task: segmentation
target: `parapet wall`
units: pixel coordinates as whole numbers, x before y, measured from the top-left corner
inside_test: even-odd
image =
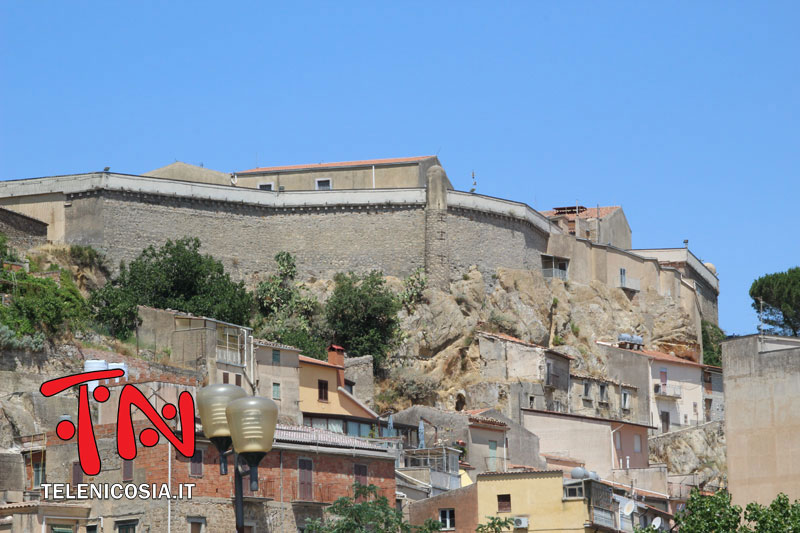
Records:
[[[447,176],[440,172],[441,176],[429,173],[428,188],[276,192],[108,173],[42,178],[0,183],[0,199],[18,212],[33,211],[59,223],[50,232],[67,243],[89,244],[106,252],[113,266],[133,260],[143,248],[188,236],[200,238],[204,251],[220,259],[236,278],[251,283],[275,270],[274,254],[286,250],[295,255],[302,278],[331,278],[336,272],[380,270],[388,275],[404,277],[420,267],[428,268],[431,285],[445,287],[475,264],[488,278],[499,268],[540,268],[539,254],[546,250],[549,231],[559,232],[542,215],[522,203],[442,189],[436,196],[427,193]],[[51,212],[41,214],[40,196],[63,194],[63,201],[47,204]]]

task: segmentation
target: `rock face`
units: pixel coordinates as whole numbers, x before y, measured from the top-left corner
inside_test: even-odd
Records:
[[[663,463],[667,465],[668,473],[675,483],[682,483],[681,476],[692,476],[692,482],[701,487],[717,488],[727,486],[726,451],[726,444],[723,421],[715,421],[691,428],[649,438],[650,463]]]
[[[464,390],[485,390],[479,406],[467,400],[467,408],[489,407],[496,390],[499,399],[506,387],[501,383],[486,383],[478,371],[481,363],[474,334],[481,330],[505,333],[525,341],[550,347],[574,357],[573,368],[601,376],[605,374],[606,361],[594,348],[596,341],[615,341],[619,333],[632,333],[643,336],[647,346],[657,349],[663,344],[695,344],[698,337],[689,318],[676,300],[649,290],[630,297],[622,290],[596,281],[586,284],[544,278],[540,271],[501,269],[488,281],[477,268],[473,267],[461,279],[451,283],[449,292],[431,288],[425,291],[425,303],[419,305],[410,313],[402,312],[401,319],[405,340],[389,362],[396,366],[414,366],[441,381],[437,406],[453,409],[458,393]]]

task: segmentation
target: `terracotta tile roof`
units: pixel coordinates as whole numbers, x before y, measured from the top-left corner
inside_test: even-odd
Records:
[[[275,172],[279,171],[332,168],[352,167],[391,164],[408,163],[420,161],[433,157],[434,156],[420,156],[396,158],[377,159],[322,163],[294,165],[266,167],[261,167],[237,172],[237,174]]]
[[[499,420],[490,417],[474,415],[469,415],[469,423],[482,424],[487,425],[496,426],[500,428],[508,428],[507,424]]]
[[[482,331],[478,331],[477,334],[483,336],[496,338],[502,340],[513,342],[523,345],[542,349],[571,360],[574,360],[574,357],[559,352],[547,347],[533,343],[525,341],[516,337],[507,334]]]
[[[288,426],[277,424],[274,438],[276,442],[296,443],[309,445],[314,444],[337,447],[364,449],[367,450],[385,450],[387,449],[364,439],[352,436],[336,433],[326,430],[304,426]]]
[[[581,464],[585,464],[585,461],[581,459],[550,453],[541,453],[539,454],[547,459],[558,460],[568,462],[572,462]]]
[[[563,471],[560,469],[548,469],[528,468],[523,470],[509,471],[501,472],[503,471],[490,471],[484,472],[477,474],[477,477],[493,476],[512,475],[535,473],[554,473],[563,474]]]
[[[523,407],[519,407],[522,411],[539,413],[547,415],[553,415],[562,417],[582,419],[599,422],[604,422],[627,425],[643,427],[650,429],[658,429],[654,426],[630,421],[583,415],[574,413],[566,413],[558,411],[553,411]]]
[[[276,342],[263,339],[254,339],[253,343],[259,346],[264,346],[294,351],[298,352],[302,351],[300,349],[292,346],[283,344]]]
[[[602,218],[621,208],[621,206],[602,206],[598,208],[588,208],[580,213],[578,217],[582,219],[597,218]],[[552,217],[556,216],[556,210],[539,211],[541,214],[547,217]],[[575,212],[558,216],[564,216],[569,220],[575,220]]]
[[[329,367],[339,369],[343,369],[343,366],[335,365],[328,362],[302,355],[299,355],[298,358],[300,363],[306,363]]]
[[[634,486],[634,492],[651,498],[662,499],[664,500],[669,499],[668,495],[656,492],[645,490]],[[624,484],[608,480],[602,480],[602,481],[611,485],[616,488],[630,490],[630,484]]]
[[[644,355],[656,360],[670,363],[681,364],[700,368],[704,368],[707,366],[702,364],[670,354],[649,350],[633,350],[612,345],[613,347],[635,353]]]

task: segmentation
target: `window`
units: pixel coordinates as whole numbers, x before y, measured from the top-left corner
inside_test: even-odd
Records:
[[[547,361],[546,366],[546,385],[552,385],[552,363]]]
[[[623,391],[622,394],[622,409],[630,409],[630,395],[629,391]]]
[[[564,486],[564,498],[583,498],[583,489],[582,485],[576,485],[572,486]]]
[[[72,485],[76,485],[84,482],[83,475],[83,471],[81,467],[80,462],[73,462],[72,467]]]
[[[273,365],[280,365],[281,361],[281,355],[280,350],[276,349],[272,349],[272,361]]]
[[[73,533],[74,531],[72,526],[66,525],[54,525],[50,527],[50,532],[53,533]]]
[[[634,438],[634,452],[639,453],[642,451],[641,442],[641,436],[635,433]]]
[[[353,394],[354,387],[355,383],[354,382],[349,380],[345,380],[345,387],[344,385],[345,390],[351,394]]]
[[[194,454],[191,458],[190,465],[190,476],[195,477],[203,477],[203,450],[197,447]]]
[[[319,401],[323,401],[328,402],[328,382],[325,380],[318,380],[318,397]]]
[[[618,430],[616,433],[615,431],[615,446],[618,451],[621,447],[621,435]]]
[[[237,386],[241,386],[242,384],[242,378],[241,374],[235,374],[235,383]]]
[[[607,402],[607,385],[605,384],[600,384],[599,387],[599,401],[602,402]]]
[[[497,497],[498,508],[498,512],[511,512],[511,494],[498,494]]]
[[[280,383],[273,383],[272,386],[272,398],[275,400],[280,400],[281,396],[280,395]]]
[[[489,456],[487,462],[487,467],[489,471],[498,471],[497,464],[497,441],[490,440],[488,441],[489,449]]]
[[[354,473],[355,481],[361,485],[365,486],[368,485],[367,478],[368,477],[367,472],[367,466],[362,464],[354,464]]]
[[[115,522],[116,533],[136,533],[136,527],[138,523],[137,519],[133,521],[129,520],[128,519],[127,521]]]
[[[455,509],[440,509],[439,512],[440,521],[442,525],[442,530],[450,530],[455,529]]]
[[[223,372],[222,375],[222,380],[224,384],[228,384],[229,382],[229,375],[227,372]]]
[[[587,398],[589,398],[591,393],[591,382],[589,381],[584,381],[583,384],[583,396]]]
[[[317,179],[316,182],[316,190],[323,191],[328,191],[332,189],[332,184],[331,179],[327,178],[329,179]]]
[[[39,488],[43,482],[45,484],[45,463],[40,456],[39,460],[32,463],[33,477],[33,483],[32,488]]]
[[[270,183],[261,183],[257,186],[259,190],[268,191],[273,191],[273,182],[268,182]]]
[[[666,385],[668,380],[667,375],[667,369],[665,368],[661,368],[660,371],[660,380],[662,385]]]
[[[93,525],[87,525],[86,528],[86,533],[97,533],[97,527],[99,526]]]
[[[187,517],[187,521],[189,524],[189,533],[205,533],[206,519],[203,517],[192,516],[194,517]]]
[[[123,460],[122,467],[122,481],[126,482],[133,481],[133,467],[134,465],[133,460]]]

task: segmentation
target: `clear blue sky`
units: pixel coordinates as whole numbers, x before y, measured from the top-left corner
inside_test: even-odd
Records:
[[[797,215],[800,106],[800,5],[796,2],[524,2],[514,3],[470,2],[294,2],[270,7],[267,2],[46,2],[5,0],[0,6],[0,179],[95,171],[109,165],[115,172],[140,173],[179,160],[229,172],[263,165],[438,154],[455,187],[468,190],[473,169],[481,193],[523,201],[541,210],[559,205],[623,205],[633,231],[633,247],[680,247],[685,238],[699,258],[716,263],[721,280],[720,321],[728,333],[754,333],[757,320],[746,294],[754,277],[800,264]]]

